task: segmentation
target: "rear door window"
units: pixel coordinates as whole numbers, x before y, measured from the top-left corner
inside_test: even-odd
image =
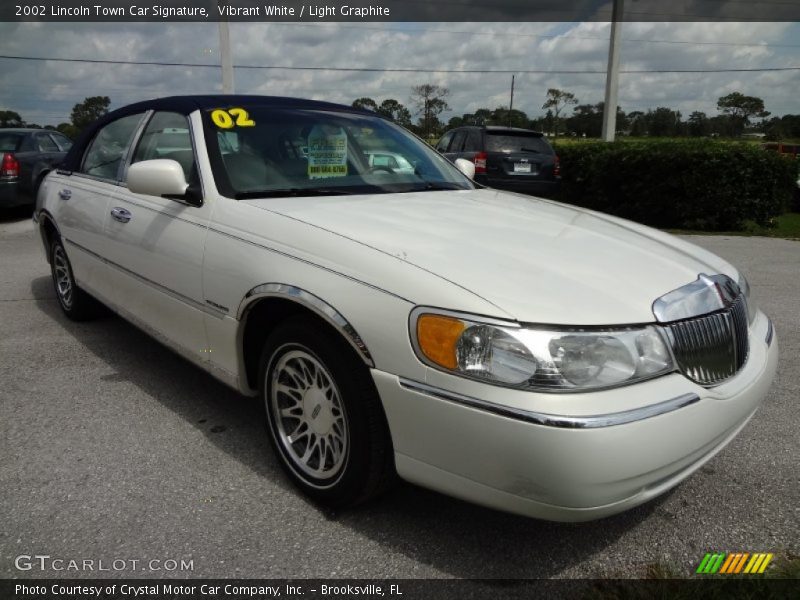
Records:
[[[66,152],[71,148],[73,144],[71,140],[65,136],[60,134],[52,133],[51,136],[59,146],[60,150]]]
[[[461,152],[466,135],[466,130],[458,130],[455,134],[450,146],[449,152]]]
[[[553,150],[547,141],[541,136],[525,132],[496,132],[486,131],[486,141],[487,151],[507,153],[528,152],[544,154],[553,154]]]
[[[468,131],[467,137],[464,146],[464,152],[476,152],[481,151],[481,139],[480,132],[477,130],[473,129]]]
[[[46,134],[37,134],[36,139],[39,152],[44,152],[48,153],[53,152],[59,152],[59,148],[51,138]]]
[[[120,118],[104,126],[96,135],[84,156],[81,172],[92,176],[115,181],[119,179],[121,169],[129,152],[134,135],[144,114],[140,113]]]
[[[446,152],[449,144],[453,136],[453,130],[444,134],[437,145],[436,149],[441,152]]]

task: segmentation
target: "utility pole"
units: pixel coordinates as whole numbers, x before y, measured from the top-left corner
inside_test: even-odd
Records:
[[[508,117],[508,125],[511,126],[512,113],[513,109],[514,93],[514,87],[515,75],[512,74],[511,87],[510,99],[510,103]]]
[[[607,75],[602,133],[603,141],[612,142],[615,138],[616,122],[618,99],[618,89],[621,31],[624,0],[614,0],[612,17]]]
[[[232,56],[230,46],[229,24],[227,18],[223,18],[219,23],[220,54],[222,73],[222,88],[223,94],[234,94],[234,74]],[[218,6],[227,5],[227,0],[218,0]]]

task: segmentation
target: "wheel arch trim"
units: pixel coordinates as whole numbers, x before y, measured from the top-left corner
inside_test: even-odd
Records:
[[[310,310],[322,318],[339,332],[349,344],[353,347],[364,362],[371,368],[375,366],[372,356],[363,340],[352,325],[339,311],[317,296],[301,288],[289,284],[279,283],[263,283],[249,290],[240,304],[237,313],[237,319],[242,322],[248,310],[260,299],[273,297],[285,299],[300,305]]]
[[[50,262],[49,247],[45,228],[47,221],[53,227],[58,237],[61,238],[61,233],[54,217],[50,212],[45,209],[42,209],[34,213],[36,219],[36,223],[43,244],[45,248],[45,253],[48,263]]]

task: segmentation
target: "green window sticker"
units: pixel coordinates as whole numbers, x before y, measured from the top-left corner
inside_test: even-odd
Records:
[[[312,128],[308,138],[308,179],[316,179],[347,176],[348,172],[347,165],[347,134],[339,127],[332,127],[321,125],[317,125]]]

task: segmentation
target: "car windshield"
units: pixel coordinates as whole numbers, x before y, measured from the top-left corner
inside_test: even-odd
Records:
[[[400,127],[384,119],[367,115],[321,110],[284,109],[254,106],[210,110],[205,113],[206,137],[217,186],[226,195],[239,199],[284,196],[390,193],[474,188],[469,179],[426,144]]]
[[[12,152],[16,151],[24,135],[23,133],[0,132],[0,152]]]
[[[539,135],[527,132],[497,132],[487,131],[487,151],[508,153],[517,152],[529,152],[545,154],[552,154],[552,150],[548,142]]]

